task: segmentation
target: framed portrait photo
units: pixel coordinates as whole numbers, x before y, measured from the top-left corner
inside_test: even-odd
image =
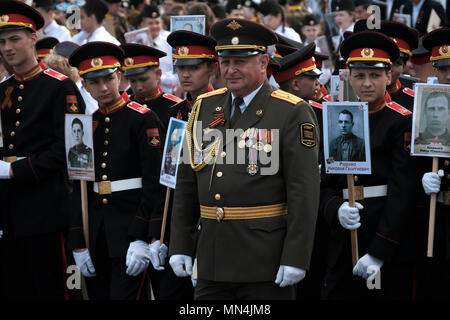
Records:
[[[371,174],[370,145],[369,123],[368,104],[360,102],[325,102],[323,105],[323,134],[324,144],[325,172],[328,174]]]
[[[170,27],[170,32],[181,30],[184,30],[198,33],[204,35],[205,33],[205,27],[206,21],[204,15],[186,15],[182,16],[171,16]]]
[[[125,39],[127,43],[139,44],[149,46],[153,46],[153,43],[151,35],[149,28],[145,27],[146,28],[143,28],[128,32],[124,34]]]

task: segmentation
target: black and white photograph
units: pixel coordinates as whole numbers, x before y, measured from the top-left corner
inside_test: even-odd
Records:
[[[330,102],[323,104],[323,116],[324,146],[326,173],[347,174],[370,174],[371,169],[370,162],[370,141],[368,123],[368,108],[367,103],[355,102]]]
[[[131,43],[149,46],[153,46],[153,43],[151,35],[149,28],[142,28],[136,30],[125,33],[124,36],[126,40],[127,43]]]
[[[65,144],[69,179],[76,180],[94,181],[95,177],[93,143],[93,136],[92,117],[88,115],[72,114],[66,114],[65,123]]]
[[[204,35],[205,33],[205,15],[187,15],[185,16],[171,16],[170,28],[170,32],[181,30],[189,31],[198,33]]]
[[[450,143],[449,124],[450,116],[449,112],[450,100],[450,85],[431,84],[416,84],[413,118],[411,154],[416,155],[438,157],[448,157],[450,154]]]
[[[164,148],[162,164],[161,167],[160,184],[164,185],[173,189],[175,189],[176,184],[176,180],[178,168],[186,127],[187,122],[174,118],[170,118],[167,133],[167,137]]]

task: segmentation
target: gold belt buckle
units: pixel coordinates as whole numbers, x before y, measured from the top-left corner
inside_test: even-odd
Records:
[[[15,156],[6,156],[8,157],[4,157],[4,161],[7,162],[12,163],[17,161],[17,157]]]
[[[217,208],[216,209],[216,219],[219,223],[220,222],[223,220],[224,216],[224,209],[219,207]]]
[[[450,205],[450,191],[444,191],[443,194],[443,201],[444,205]]]
[[[98,182],[98,193],[101,195],[110,194],[112,193],[111,188],[111,182],[109,181],[100,181],[102,182]]]
[[[354,200],[357,201],[364,200],[364,186],[354,186]]]

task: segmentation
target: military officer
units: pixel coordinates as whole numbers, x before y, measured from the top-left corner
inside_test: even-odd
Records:
[[[3,130],[3,145],[0,149],[0,185],[1,203],[0,218],[3,232],[5,255],[1,257],[4,281],[1,292],[9,299],[63,299],[65,295],[65,283],[63,278],[65,271],[62,248],[63,233],[68,224],[66,219],[68,191],[65,186],[66,154],[64,144],[64,121],[65,113],[84,113],[84,103],[75,84],[65,76],[45,66],[44,62],[36,60],[35,49],[37,38],[36,31],[43,26],[43,18],[36,10],[20,1],[0,1],[0,51],[3,58],[13,69],[13,74],[0,84],[0,94],[1,126]]]
[[[392,79],[390,83],[387,87],[387,90],[391,98],[391,100],[407,108],[408,110],[413,111],[414,103],[414,90],[403,86],[399,79],[400,75],[404,73],[405,67],[407,62],[412,55],[412,51],[418,47],[419,35],[417,30],[409,27],[407,25],[393,21],[384,21],[380,23],[381,29],[373,29],[374,31],[378,31],[393,39],[399,48],[401,57],[392,63]],[[360,20],[354,24],[354,32],[364,31],[367,30],[367,20]]]
[[[59,42],[56,38],[52,37],[47,37],[46,38],[42,38],[42,39],[37,41],[36,46],[36,50],[37,56],[39,59],[43,59],[47,56],[52,52],[54,48]]]
[[[83,124],[80,119],[76,118],[72,122],[72,126],[71,124],[73,138],[75,145],[69,149],[68,158],[69,163],[69,167],[76,168],[89,168],[93,166],[93,160],[92,149],[84,144],[83,140],[84,132]]]
[[[93,113],[95,174],[95,182],[88,186],[89,228],[90,250],[86,249],[81,227],[81,217],[79,205],[74,206],[71,225],[71,245],[76,263],[87,278],[88,294],[91,299],[137,299],[147,292],[142,287],[145,271],[149,263],[149,242],[159,237],[164,197],[164,191],[159,182],[159,173],[161,164],[164,135],[162,124],[155,113],[148,108],[130,100],[126,92],[119,93],[120,74],[119,70],[124,53],[120,47],[106,42],[91,42],[80,47],[70,56],[69,63],[78,68],[85,88],[99,104],[99,110]],[[75,195],[80,191],[75,188]]]
[[[178,276],[191,276],[193,257],[197,258],[198,277],[194,299],[292,299],[292,286],[302,280],[309,266],[314,234],[318,200],[319,174],[317,168],[319,140],[316,117],[310,106],[300,98],[275,88],[268,83],[266,75],[268,62],[267,46],[277,43],[276,34],[263,26],[246,20],[236,19],[225,19],[213,24],[210,34],[216,39],[220,70],[228,87],[200,95],[197,99],[188,122],[187,135],[191,161],[180,165],[172,212],[171,235],[169,252],[171,266]],[[215,140],[201,143],[195,134],[201,132],[213,132]],[[266,161],[268,156],[273,156],[279,160]],[[191,236],[194,229],[198,238]]]
[[[133,92],[131,99],[139,103],[144,104],[155,112],[162,122],[166,131],[170,119],[169,108],[173,105],[183,100],[168,93],[164,93],[161,88],[160,83],[162,72],[160,68],[160,58],[166,56],[165,52],[159,50],[148,46],[137,44],[125,44],[121,46],[125,53],[123,69],[124,75],[129,82]]]
[[[361,101],[368,102],[371,151],[372,175],[354,175],[355,187],[360,189],[363,196],[356,199],[356,207],[349,207],[348,198],[347,179],[346,175],[326,175],[321,185],[321,205],[320,214],[323,214],[330,227],[327,269],[322,293],[324,299],[366,298],[371,297],[410,299],[412,295],[412,272],[410,265],[413,258],[411,232],[413,219],[409,218],[412,211],[410,198],[414,195],[414,171],[409,155],[409,147],[411,136],[411,112],[395,102],[391,102],[386,87],[391,78],[391,64],[399,58],[399,50],[395,42],[381,33],[370,31],[362,31],[351,35],[342,42],[341,53],[350,70],[350,83]],[[358,230],[358,242],[360,257],[355,266],[352,266],[350,235],[347,230]],[[370,290],[366,285],[366,280],[377,268],[381,269],[381,290]]]

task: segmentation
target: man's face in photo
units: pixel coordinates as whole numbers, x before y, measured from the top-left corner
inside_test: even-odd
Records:
[[[82,128],[80,124],[79,123],[75,123],[72,127],[72,131],[73,139],[76,145],[82,144],[83,140],[83,137],[84,133]]]
[[[449,118],[448,102],[444,95],[440,95],[435,97],[431,98],[427,101],[426,110],[426,116],[427,128],[432,132],[444,132],[447,127],[447,123]]]
[[[346,136],[352,133],[352,129],[354,124],[350,115],[349,114],[341,113],[339,114],[338,123],[341,135]]]

